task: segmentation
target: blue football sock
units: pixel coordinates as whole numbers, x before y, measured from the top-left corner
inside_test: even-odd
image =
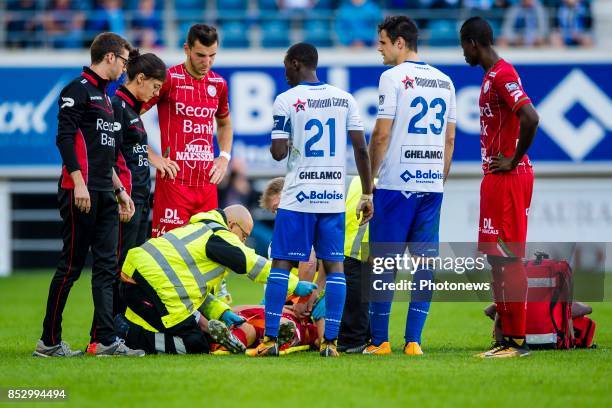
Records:
[[[339,330],[344,306],[346,297],[346,282],[344,273],[335,272],[328,274],[326,279],[325,300],[325,306],[326,310],[325,317],[325,331],[324,335],[325,339],[333,341],[338,337]]]
[[[412,301],[410,302],[406,321],[405,336],[406,343],[413,342],[421,343],[421,335],[426,321],[430,306],[432,295],[432,291],[427,288],[420,289],[421,282],[429,282],[433,281],[433,271],[425,269],[420,269],[413,275],[413,280],[416,284],[416,290],[412,292]]]
[[[269,275],[265,292],[265,335],[271,337],[277,337],[281,317],[284,304],[286,299],[287,293],[289,276],[290,272],[287,270],[276,268],[272,268]]]
[[[388,341],[388,334],[389,320],[391,308],[391,302],[371,302],[369,311],[370,317],[370,328],[372,344],[378,346],[382,343]]]

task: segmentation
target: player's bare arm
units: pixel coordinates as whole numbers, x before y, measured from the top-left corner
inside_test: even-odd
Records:
[[[528,103],[520,108],[517,112],[520,122],[520,133],[514,157],[509,157],[499,156],[491,158],[491,163],[489,167],[492,173],[504,172],[513,170],[521,160],[531,145],[535,137],[539,121],[539,116],[532,104]]]
[[[280,138],[282,139],[273,139],[271,144],[270,151],[275,161],[280,161],[287,157],[289,149],[288,144],[288,139]]]
[[[376,121],[369,146],[369,150],[371,173],[373,177],[377,176],[384,157],[389,145],[391,130],[393,123],[393,119],[380,119],[379,117]]]
[[[315,252],[312,249],[309,261],[305,262],[299,262],[298,267],[298,276],[301,281],[313,281],[317,270],[317,264],[318,264]],[[308,302],[303,303],[298,303],[294,305],[294,311],[296,316],[301,319],[309,315],[312,309],[312,303]],[[317,297],[320,289],[315,289],[311,295],[311,299]]]
[[[157,154],[151,145],[147,145],[148,157],[150,164],[160,172],[162,178],[165,178],[166,176],[171,179],[174,179],[178,173],[180,169],[178,164],[165,155],[163,156]]]
[[[450,171],[452,159],[454,148],[456,128],[456,123],[450,122],[447,125],[445,139],[444,162],[444,181],[445,183]]]
[[[119,217],[120,221],[125,223],[130,221],[135,211],[135,206],[131,198],[123,186],[114,168],[113,167],[112,172],[113,188],[114,186],[115,191],[119,191],[116,196],[118,204]]]
[[[232,148],[233,138],[232,125],[229,115],[223,118],[216,118],[217,128],[217,139],[221,153],[214,161],[209,174],[211,184],[218,184],[225,176],[229,162],[230,153]]]
[[[86,184],[82,175],[81,170],[76,170],[70,173],[72,179],[74,183],[74,202],[76,207],[82,212],[89,213],[91,206],[91,202],[89,192]]]
[[[367,223],[372,218],[374,209],[372,199],[373,181],[367,144],[366,144],[364,132],[361,130],[351,130],[348,132],[352,143],[356,165],[361,181],[363,194],[357,206],[357,219],[361,218],[360,225]]]

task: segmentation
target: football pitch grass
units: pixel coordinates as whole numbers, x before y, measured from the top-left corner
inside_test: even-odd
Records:
[[[482,314],[485,303],[433,303],[423,337],[425,355],[418,357],[405,356],[401,353],[407,303],[394,303],[391,321],[391,339],[394,353],[389,356],[342,356],[336,359],[323,359],[313,352],[296,353],[276,359],[267,358],[255,359],[240,355],[224,356],[197,355],[193,356],[158,355],[141,358],[107,358],[39,359],[30,356],[40,334],[51,270],[34,272],[18,272],[7,278],[0,278],[0,374],[0,406],[13,405],[6,403],[6,390],[10,388],[57,388],[66,390],[67,400],[50,406],[159,407],[299,407],[374,406],[381,408],[389,406],[420,407],[456,406],[527,407],[554,406],[610,406],[612,377],[612,329],[612,303],[593,303],[597,349],[564,351],[538,351],[523,359],[482,360],[472,356],[490,345],[491,322]],[[63,337],[72,347],[85,349],[92,313],[90,282],[91,274],[85,272],[73,288],[64,314]],[[236,304],[258,303],[263,293],[262,287],[242,277],[231,276],[228,285]],[[49,405],[42,402],[19,402],[14,405],[19,407]]]

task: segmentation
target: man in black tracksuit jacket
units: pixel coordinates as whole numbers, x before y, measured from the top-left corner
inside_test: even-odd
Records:
[[[150,189],[150,171],[147,150],[147,135],[140,114],[142,104],[125,86],[121,86],[116,92],[112,100],[113,109],[115,114],[115,120],[121,125],[120,138],[120,151],[117,163],[120,170],[120,178],[128,193],[134,202],[135,210],[134,215],[129,222],[119,225],[118,268],[119,271],[129,249],[142,245],[148,237],[148,217],[150,209],[149,203]],[[114,315],[124,313],[125,307],[115,292],[115,300]]]
[[[61,327],[62,315],[71,287],[80,275],[90,248],[93,256],[92,285],[94,312],[88,352],[97,355],[145,355],[142,351],[131,350],[115,335],[112,312],[113,302],[113,284],[116,274],[116,254],[119,220],[128,221],[134,210],[132,201],[125,191],[114,169],[117,158],[118,142],[115,135],[118,130],[110,100],[105,91],[109,81],[118,79],[124,71],[131,47],[125,39],[113,33],[104,33],[97,36],[91,47],[91,67],[84,67],[81,75],[66,86],[61,92],[59,102],[57,145],[63,161],[63,165],[58,192],[58,199],[63,223],[62,227],[63,249],[59,263],[50,285],[42,336],[35,349],[34,356],[45,357],[59,357],[81,355],[81,351],[72,351],[62,339]]]

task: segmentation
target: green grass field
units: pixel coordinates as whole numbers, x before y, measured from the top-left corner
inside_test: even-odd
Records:
[[[67,401],[59,404],[80,407],[99,406],[228,407],[370,406],[385,407],[390,406],[419,407],[452,405],[457,406],[532,407],[545,406],[611,406],[612,358],[610,347],[612,343],[612,303],[593,303],[593,318],[598,324],[596,336],[597,349],[587,350],[534,352],[529,358],[490,361],[472,357],[489,345],[491,324],[482,313],[483,303],[433,303],[424,335],[424,357],[410,358],[401,354],[407,303],[395,303],[391,323],[391,339],[395,353],[390,356],[342,356],[337,359],[322,359],[315,353],[299,353],[276,359],[250,359],[244,356],[149,356],[139,359],[100,359],[89,357],[74,359],[36,359],[30,356],[40,333],[51,271],[17,273],[0,281],[0,387],[5,395],[7,388],[64,388],[68,395]],[[64,339],[74,348],[86,347],[92,312],[90,289],[90,274],[84,274],[72,290],[64,316]],[[263,289],[242,277],[232,277],[228,284],[236,303],[258,303]],[[21,403],[14,406],[40,406],[46,403]]]

